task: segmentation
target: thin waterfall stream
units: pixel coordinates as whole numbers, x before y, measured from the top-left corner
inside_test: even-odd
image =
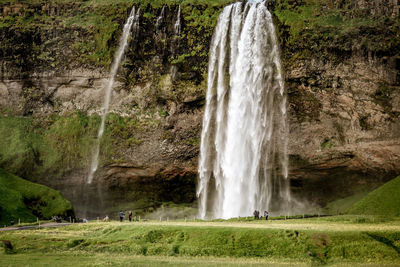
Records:
[[[123,32],[119,42],[119,45],[114,57],[110,72],[110,77],[105,90],[104,100],[102,110],[101,123],[99,128],[94,150],[92,156],[91,164],[89,172],[87,179],[87,183],[91,184],[93,180],[94,174],[98,168],[101,138],[102,138],[104,132],[106,116],[109,110],[109,107],[112,89],[120,62],[123,56],[128,44],[128,40],[131,34],[132,25],[134,31],[137,31],[139,23],[140,7],[136,12],[134,7],[133,7],[127,20],[123,28]]]
[[[181,7],[179,4],[178,10],[177,17],[176,21],[174,25],[175,34],[176,36],[180,35],[181,31]]]
[[[164,19],[165,14],[165,10],[166,6],[164,5],[163,5],[160,15],[157,17],[156,24],[155,26],[157,30],[158,30]]]
[[[199,217],[204,218],[228,218],[252,215],[254,210],[283,212],[288,212],[291,200],[288,176],[288,127],[286,109],[286,97],[280,62],[280,53],[272,17],[264,2],[251,1],[246,3],[240,2],[227,6],[220,15],[214,34],[210,50],[208,73],[208,87],[201,139],[199,167],[199,181],[197,191],[199,199]]]

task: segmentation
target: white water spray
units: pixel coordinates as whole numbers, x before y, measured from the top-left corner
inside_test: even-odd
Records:
[[[124,53],[126,49],[131,31],[133,25],[134,30],[137,31],[139,24],[139,20],[140,8],[135,13],[135,7],[133,7],[127,21],[124,26],[122,35],[120,39],[118,48],[115,54],[114,60],[111,66],[110,77],[107,85],[105,88],[105,93],[103,106],[102,111],[101,122],[95,146],[92,157],[91,165],[88,176],[87,181],[88,184],[91,184],[93,179],[94,174],[98,167],[99,154],[100,150],[100,144],[104,131],[106,115],[107,115],[109,108],[110,101],[112,89],[117,71],[121,60]]]
[[[240,216],[251,216],[254,210],[283,211],[287,212],[291,201],[289,188],[287,147],[288,126],[286,116],[286,98],[281,70],[279,50],[272,18],[264,3],[254,1],[244,4],[240,2],[227,6],[220,15],[211,44],[208,74],[208,88],[201,140],[199,168],[199,180],[197,192],[199,199],[199,217],[230,218]],[[212,212],[211,217],[206,211]]]
[[[176,36],[180,35],[181,31],[181,6],[179,5],[177,17],[176,21],[174,25],[175,33]]]

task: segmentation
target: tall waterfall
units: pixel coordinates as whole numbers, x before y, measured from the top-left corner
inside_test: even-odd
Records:
[[[112,62],[110,73],[110,77],[107,85],[105,88],[105,93],[103,105],[102,110],[101,122],[94,150],[93,152],[91,165],[88,176],[87,181],[88,185],[92,182],[94,174],[98,167],[98,163],[100,148],[100,144],[104,131],[106,115],[107,115],[109,108],[110,101],[112,89],[117,71],[121,60],[127,46],[129,37],[131,33],[132,26],[133,24],[134,31],[137,31],[139,25],[139,21],[140,7],[135,13],[135,7],[133,7],[127,21],[124,26],[122,35],[120,39],[118,48],[115,54],[113,64]]]
[[[288,125],[286,115],[286,98],[282,76],[278,43],[272,18],[264,3],[252,2],[245,3],[240,2],[227,6],[220,16],[214,34],[210,51],[208,74],[208,88],[201,140],[199,168],[199,180],[197,192],[199,199],[199,214],[201,218],[211,217],[226,218],[241,216],[251,216],[254,210],[279,212],[288,211],[291,200],[289,188],[287,147],[288,139]]]

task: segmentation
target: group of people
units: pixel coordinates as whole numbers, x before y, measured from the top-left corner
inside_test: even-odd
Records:
[[[119,213],[120,221],[121,222],[124,220],[125,214],[121,209]],[[133,215],[132,211],[129,211],[128,214],[128,218],[129,222],[131,222],[133,217]],[[136,217],[135,215],[135,219],[136,221]]]
[[[133,216],[133,212],[131,211],[129,211],[128,214],[128,219],[131,223],[132,220],[136,221],[136,216]],[[121,210],[119,212],[120,223],[121,222],[124,220],[125,216],[125,212]],[[108,215],[106,215],[103,219],[104,222],[108,222],[110,219]]]
[[[262,215],[260,215],[260,211],[256,210],[253,212],[254,218],[255,219],[262,219]],[[269,214],[269,212],[268,211],[264,211],[264,216],[266,220],[268,220]]]
[[[60,223],[62,222],[62,217],[60,216],[52,216],[52,220],[55,222]]]

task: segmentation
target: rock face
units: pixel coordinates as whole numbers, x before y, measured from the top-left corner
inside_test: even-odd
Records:
[[[156,24],[162,7],[143,6],[139,34],[133,39],[113,90],[110,111],[121,117],[139,117],[139,125],[135,129],[135,140],[115,139],[115,150],[107,156],[96,176],[97,183],[92,186],[84,185],[87,169],[80,167],[63,172],[61,176],[42,174],[37,180],[62,191],[73,203],[78,214],[82,216],[85,206],[89,208],[93,216],[102,212],[96,200],[100,191],[106,207],[111,203],[115,207],[145,199],[154,204],[168,201],[185,203],[194,201],[200,136],[206,86],[205,79],[209,43],[217,15],[223,6],[190,5],[182,8],[182,36],[173,35],[177,6],[167,7],[163,18]],[[373,188],[400,174],[400,66],[399,47],[392,47],[392,52],[359,47],[354,44],[332,47],[330,41],[316,49],[312,41],[290,45],[284,36],[291,33],[283,20],[277,23],[281,37],[284,68],[290,115],[290,175],[293,191],[296,195],[322,205],[335,198],[348,195],[360,188]],[[100,113],[103,99],[103,89],[108,77],[104,65],[92,61],[100,46],[84,47],[81,43],[99,33],[95,28],[63,25],[62,20],[68,21],[72,13],[97,12],[95,8],[78,2],[70,7],[72,11],[45,4],[34,7],[36,12],[53,20],[54,28],[48,25],[26,26],[1,26],[0,31],[3,40],[0,61],[0,110],[2,115],[43,117],[64,116],[76,110],[88,115]],[[375,16],[397,17],[399,8],[397,1],[392,1],[387,6],[381,1],[354,1],[357,10],[366,10]],[[11,15],[29,16],[26,5],[11,6],[4,5],[0,7],[5,21]],[[130,7],[114,10],[109,7],[96,7],[117,14],[112,23],[122,25]],[[120,30],[117,26],[110,34],[105,48],[113,50]],[[344,8],[345,1],[331,1],[327,8]],[[298,57],[301,44],[310,54]],[[300,32],[299,40],[308,34],[311,30]],[[209,14],[212,19],[202,18],[201,11]],[[276,7],[277,16],[285,7]],[[140,119],[146,120],[146,126],[141,126]],[[324,38],[319,29],[313,32]]]
[[[287,70],[287,83],[291,115],[290,148],[290,154],[292,158],[292,179],[304,187],[309,187],[315,201],[322,203],[328,200],[326,190],[332,195],[338,194],[344,197],[361,184],[368,183],[373,187],[396,176],[399,172],[400,156],[400,122],[399,117],[400,93],[397,58],[365,58],[355,55],[337,65],[310,60],[297,62]],[[318,186],[308,184],[314,179],[323,178]]]

